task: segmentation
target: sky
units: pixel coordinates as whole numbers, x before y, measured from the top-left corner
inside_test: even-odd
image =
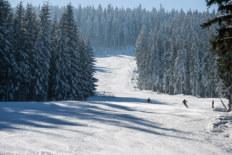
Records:
[[[185,11],[190,9],[193,10],[206,11],[207,9],[205,0],[9,0],[10,3],[14,6],[16,6],[18,2],[22,1],[25,3],[31,3],[34,5],[39,5],[47,1],[51,4],[54,5],[62,6],[66,5],[71,2],[71,4],[75,6],[79,6],[80,4],[83,6],[89,6],[89,5],[93,6],[97,6],[100,4],[105,7],[106,6],[109,4],[111,4],[113,6],[121,7],[128,8],[126,7],[132,8],[136,7],[140,4],[145,8],[150,9],[156,7],[154,8],[159,8],[159,7],[161,3],[163,7],[168,10],[175,9],[181,9],[185,10]]]

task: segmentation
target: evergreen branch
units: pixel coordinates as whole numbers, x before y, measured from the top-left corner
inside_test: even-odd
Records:
[[[218,39],[218,41],[225,41],[232,40],[232,37],[224,37],[226,38]]]
[[[201,27],[205,28],[209,27],[214,24],[217,23],[221,24],[223,20],[224,21],[225,21],[229,19],[232,19],[232,15],[231,14],[228,14],[224,15],[218,16],[202,24],[201,23]]]

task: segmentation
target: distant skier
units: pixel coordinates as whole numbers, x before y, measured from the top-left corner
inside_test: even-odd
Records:
[[[212,102],[212,109],[214,109],[215,108],[214,103],[215,105],[214,99]]]
[[[151,103],[151,99],[149,97],[147,100],[147,103]]]
[[[187,100],[186,101],[184,98],[183,103],[186,108],[189,108],[187,104]]]

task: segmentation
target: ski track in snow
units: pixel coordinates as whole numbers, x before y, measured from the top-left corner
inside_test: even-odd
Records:
[[[97,69],[96,78],[99,79],[97,89],[98,95],[90,98],[87,102],[68,101],[60,102],[38,103],[0,102],[0,155],[105,155],[190,155],[232,155],[232,130],[231,114],[227,114],[220,112],[212,111],[211,104],[212,99],[203,99],[190,96],[178,95],[173,96],[146,91],[142,91],[135,89],[134,82],[131,81],[136,64],[133,56],[112,56],[97,58]],[[187,100],[190,108],[187,109],[181,104],[183,99]],[[217,108],[221,107],[219,99],[215,99]],[[151,98],[153,103],[146,103],[146,98]]]

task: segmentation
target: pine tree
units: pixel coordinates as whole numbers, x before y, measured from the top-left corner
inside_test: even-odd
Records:
[[[229,107],[228,111],[232,111],[232,1],[230,0],[206,0],[207,4],[209,7],[215,4],[218,6],[218,15],[212,19],[208,21],[201,26],[205,27],[209,27],[215,24],[219,26],[217,33],[214,37],[212,41],[212,45],[215,52],[217,53],[218,57],[218,66],[220,75],[227,90],[227,96],[229,100]]]
[[[59,63],[61,58],[58,51],[58,25],[56,17],[52,25],[51,40],[51,56],[49,68],[48,83],[48,90],[47,94],[48,100],[55,100],[56,98],[58,93],[56,88],[58,83],[59,78],[58,75],[59,67],[60,67]]]
[[[86,51],[87,59],[86,66],[87,64],[86,70],[87,74],[88,86],[87,84],[88,88],[88,92],[86,97],[88,97],[94,95],[96,89],[96,85],[94,84],[98,81],[97,80],[94,76],[95,72],[95,62],[94,53],[89,41],[87,41],[86,44]]]
[[[40,15],[40,26],[39,33],[37,39],[35,43],[34,54],[34,64],[33,68],[35,71],[35,96],[36,100],[47,100],[48,82],[49,71],[51,52],[51,38],[50,40],[51,34],[51,30],[50,13],[48,4],[46,4],[42,6],[42,7]]]
[[[28,80],[29,80],[27,76],[29,75],[29,71],[28,64],[29,66],[28,58],[28,54],[25,49],[26,40],[26,33],[24,19],[25,21],[25,10],[24,10],[22,2],[17,6],[15,17],[14,15],[13,30],[13,49],[17,65],[17,74],[15,75],[15,79],[14,84],[16,88],[16,92],[15,96],[16,100],[26,100],[26,97],[28,93],[28,89],[24,89],[28,87]]]
[[[37,58],[36,57],[35,48],[35,44],[38,36],[39,28],[40,25],[39,24],[38,18],[32,5],[30,4],[28,4],[26,8],[26,10],[24,19],[23,30],[24,28],[23,35],[24,35],[23,42],[22,46],[24,50],[23,49],[24,54],[25,52],[23,62],[26,69],[21,72],[23,74],[24,78],[21,82],[23,84],[19,92],[19,93],[23,94],[20,96],[23,96],[24,100],[36,100],[36,78],[37,78],[35,73],[36,63]]]
[[[90,43],[88,42],[81,41],[80,44],[80,63],[79,61],[80,67],[80,73],[81,81],[80,86],[83,93],[83,99],[85,99],[90,96],[94,94],[95,86],[96,79],[94,77],[94,71],[95,73],[94,65],[95,59],[94,61],[94,56],[91,46],[90,48]]]
[[[139,88],[144,89],[146,89],[146,86],[144,82],[143,83],[143,79],[147,79],[144,77],[148,76],[146,74],[146,67],[145,67],[147,59],[146,60],[149,51],[148,50],[148,44],[147,39],[148,33],[146,27],[144,26],[141,30],[141,31],[136,42],[136,50],[135,55],[136,53],[136,59],[138,70],[138,82]]]
[[[58,73],[59,79],[58,84],[56,89],[59,89],[55,92],[58,92],[58,99],[78,99],[83,98],[82,93],[80,89],[80,70],[79,65],[80,59],[79,46],[79,39],[77,27],[75,23],[73,13],[73,9],[71,5],[68,5],[61,19],[59,27],[59,28],[58,51],[61,58],[62,58],[59,65],[60,65]]]
[[[13,84],[14,78],[15,73],[16,75],[16,66],[17,66],[14,58],[14,54],[12,52],[13,47],[12,42],[12,38],[10,37],[12,34],[12,11],[8,2],[9,1],[4,0],[0,0],[0,67],[1,65],[0,74],[0,100],[12,100],[14,94],[15,88]]]

